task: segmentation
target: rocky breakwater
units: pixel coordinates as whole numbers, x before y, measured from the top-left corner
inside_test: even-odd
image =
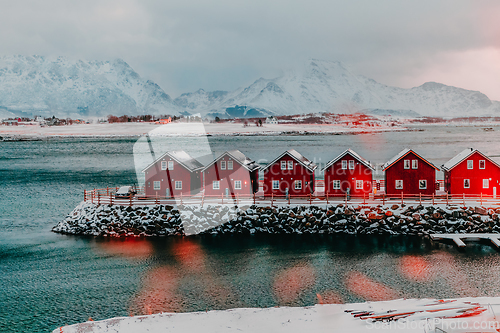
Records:
[[[176,207],[165,205],[128,207],[100,205],[83,202],[78,206],[62,221],[53,228],[54,232],[69,234],[119,237],[136,236],[175,236],[195,234],[332,234],[340,233],[351,234],[412,235],[425,235],[433,233],[500,233],[500,209],[476,207],[404,205],[369,206],[341,205],[324,207],[312,206],[277,207],[247,206],[180,206]]]

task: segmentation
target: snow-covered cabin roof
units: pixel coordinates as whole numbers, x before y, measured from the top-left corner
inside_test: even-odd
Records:
[[[208,168],[219,160],[224,156],[227,155],[237,162],[249,171],[253,171],[259,168],[259,165],[254,161],[250,159],[240,151],[238,150],[230,150],[232,151],[227,151],[222,154],[214,160],[203,169],[203,171],[207,170]]]
[[[184,151],[181,150],[177,151],[173,151],[167,152],[162,155],[152,163],[141,171],[144,172],[166,156],[168,156],[187,169],[192,172],[199,170],[203,168],[203,166],[200,162],[193,158],[188,154]]]
[[[436,166],[431,163],[415,152],[413,150],[406,148],[399,153],[388,161],[382,166],[382,171],[384,171],[398,161],[410,153],[412,153],[419,157],[422,160],[428,164],[432,167],[437,170],[440,170]]]
[[[291,150],[286,151],[279,156],[274,160],[261,169],[263,171],[265,170],[282,158],[283,156],[288,155],[294,159],[306,168],[311,171],[314,171],[317,167],[318,166],[311,161],[295,150],[293,149],[289,149]]]
[[[375,167],[369,162],[363,158],[351,149],[347,149],[342,153],[334,159],[327,163],[325,167],[321,170],[323,171],[330,167],[331,166],[346,155],[348,154],[355,158],[357,160],[364,165],[374,171]]]
[[[479,154],[500,168],[500,165],[479,151],[475,149],[471,148],[467,148],[461,152],[444,164],[442,166],[443,171],[448,171],[452,169],[470,156],[474,154],[474,153],[478,153]]]

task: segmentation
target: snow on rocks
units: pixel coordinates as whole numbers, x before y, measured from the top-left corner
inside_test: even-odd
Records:
[[[416,205],[368,206],[341,205],[324,207],[314,206],[284,206],[280,207],[215,205],[202,206],[196,205],[180,205],[175,207],[167,205],[143,206],[117,206],[99,205],[83,201],[62,221],[51,230],[58,233],[100,236],[122,237],[129,236],[174,236],[198,234],[325,234],[343,233],[347,234],[418,235],[422,236],[433,233],[500,233],[500,209],[488,209],[483,207],[431,206]]]

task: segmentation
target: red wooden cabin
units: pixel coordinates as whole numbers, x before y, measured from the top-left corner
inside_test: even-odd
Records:
[[[405,149],[382,166],[385,173],[385,191],[387,195],[398,195],[402,193],[405,195],[416,195],[420,194],[427,195],[431,195],[435,193],[436,173],[437,167],[410,149]]]
[[[262,169],[264,176],[264,195],[286,195],[287,193],[291,195],[308,195],[314,193],[314,171],[318,166],[293,149],[285,152]]]
[[[201,181],[203,165],[184,151],[171,151],[164,154],[144,169],[145,177],[145,192],[146,196],[164,197],[177,197],[181,195],[187,195],[194,194],[200,191],[201,187]]]
[[[218,196],[225,195],[226,197],[240,195],[250,195],[258,191],[258,171],[259,167],[258,164],[248,158],[238,150],[227,151],[221,155],[203,169],[204,176],[205,192],[205,196]]]
[[[495,162],[477,150],[470,148],[463,151],[447,162],[443,165],[445,190],[450,194],[455,195],[459,194],[472,195],[489,195],[496,196],[500,178],[500,165]]]
[[[369,194],[372,190],[372,184],[373,180],[372,173],[376,169],[368,162],[351,149],[348,149],[334,159],[327,163],[323,169],[325,181],[325,194],[334,196],[339,195],[339,196],[344,195],[349,192],[351,196],[361,196]]]

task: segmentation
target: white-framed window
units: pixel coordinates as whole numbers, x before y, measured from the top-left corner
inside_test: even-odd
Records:
[[[272,187],[274,190],[279,189],[279,180],[273,180],[272,183]]]
[[[302,181],[300,180],[296,180],[295,183],[295,189],[302,189]]]
[[[356,189],[363,189],[363,180],[356,180]]]
[[[229,170],[233,170],[233,161],[231,160],[232,161],[228,161],[227,164],[227,169]]]
[[[241,189],[241,182],[240,180],[236,180],[235,182],[234,180],[234,188],[237,189]]]
[[[473,169],[473,160],[467,160],[467,169]]]
[[[286,170],[287,168],[287,161],[281,161],[281,170]]]
[[[395,180],[395,188],[398,189],[403,189],[403,180]]]
[[[489,188],[489,179],[483,179],[483,188]]]
[[[220,169],[222,170],[226,170],[226,161],[221,161],[220,164]]]
[[[468,179],[464,179],[464,188],[470,188],[470,180]]]
[[[485,160],[479,160],[479,169],[485,169]]]
[[[427,180],[419,180],[419,189],[427,189]]]
[[[349,160],[349,168],[350,170],[354,170],[355,165],[354,161],[355,162],[354,160]]]
[[[342,160],[341,162],[341,166],[343,170],[346,170],[347,168],[347,160]]]
[[[153,186],[154,190],[159,190],[161,189],[160,182],[161,181],[153,181]]]
[[[182,189],[182,181],[175,181],[175,189],[179,190]]]
[[[418,160],[412,160],[412,169],[418,169]]]
[[[213,185],[212,185],[214,190],[216,189],[220,189],[220,182],[218,181],[213,181]]]
[[[288,170],[293,170],[293,168],[294,162],[292,161],[288,161]]]
[[[167,168],[167,161],[161,161],[161,170],[166,170]]]
[[[410,169],[410,160],[404,160],[404,169]]]
[[[174,168],[174,161],[168,161],[168,170],[173,170]]]
[[[336,190],[340,189],[340,180],[333,180],[332,183],[333,189]]]

